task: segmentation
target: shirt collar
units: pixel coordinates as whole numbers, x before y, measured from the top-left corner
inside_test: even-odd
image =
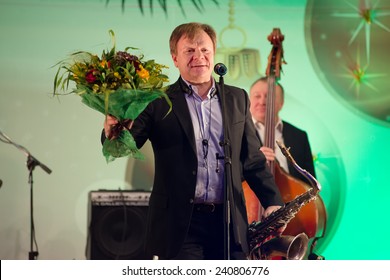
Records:
[[[275,129],[281,132],[283,131],[283,123],[280,118],[275,126]],[[263,129],[265,128],[263,123],[262,125],[262,123],[257,121],[252,117],[253,122],[254,122],[256,127]]]
[[[185,94],[186,92],[189,96],[190,95],[193,93],[197,94],[198,96],[197,87],[193,85],[184,79],[182,77],[182,79],[189,90],[185,90]],[[215,80],[214,79],[210,79],[212,80],[212,85],[207,95],[208,99],[209,99],[213,98],[216,94]]]

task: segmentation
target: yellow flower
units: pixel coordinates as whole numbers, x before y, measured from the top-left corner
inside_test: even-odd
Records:
[[[144,66],[140,65],[139,66],[140,70],[137,70],[137,73],[140,78],[148,80],[146,79],[149,79],[149,71],[142,67]]]
[[[99,85],[95,84],[92,86],[92,89],[94,93],[98,93],[100,88]]]

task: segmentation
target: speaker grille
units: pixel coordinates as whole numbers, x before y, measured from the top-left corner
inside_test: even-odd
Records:
[[[149,192],[144,192],[124,191],[120,192],[104,191],[90,192],[89,234],[87,248],[87,259],[144,259],[143,251],[146,229],[147,207],[150,194]]]

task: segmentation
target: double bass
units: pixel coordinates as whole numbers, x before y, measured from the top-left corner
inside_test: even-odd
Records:
[[[318,240],[324,236],[326,227],[326,209],[320,196],[318,198],[304,205],[295,216],[289,221],[282,235],[297,236],[303,233],[309,238],[307,254],[304,257],[308,259],[322,259],[322,257],[315,254],[314,249]],[[268,64],[266,72],[268,79],[268,87],[265,124],[264,146],[269,147],[275,150],[275,127],[276,123],[275,104],[275,95],[276,83],[280,78],[281,66],[284,62],[282,42],[285,38],[281,33],[279,28],[274,28],[272,33],[267,37],[273,47],[268,58]],[[277,162],[273,161],[267,161],[271,172],[274,176],[277,185],[284,201],[286,203],[303,193],[308,192],[310,186],[304,182],[291,176],[279,166]],[[245,198],[249,224],[255,221],[261,221],[263,209],[260,202],[254,193],[245,181],[242,183]]]

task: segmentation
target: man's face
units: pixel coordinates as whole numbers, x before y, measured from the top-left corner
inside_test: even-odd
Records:
[[[250,100],[251,104],[250,109],[252,115],[255,120],[264,124],[265,120],[268,89],[268,83],[264,81],[258,81],[250,90]],[[278,86],[276,86],[275,95],[275,112],[276,120],[278,120],[278,116],[279,112],[282,108],[283,104],[282,89]]]
[[[182,77],[189,82],[193,84],[198,84],[210,81],[211,75],[214,65],[214,52],[215,52],[213,43],[210,37],[203,30],[192,40],[190,40],[185,36],[180,39],[177,44],[177,53],[172,55],[173,62],[178,69]]]

